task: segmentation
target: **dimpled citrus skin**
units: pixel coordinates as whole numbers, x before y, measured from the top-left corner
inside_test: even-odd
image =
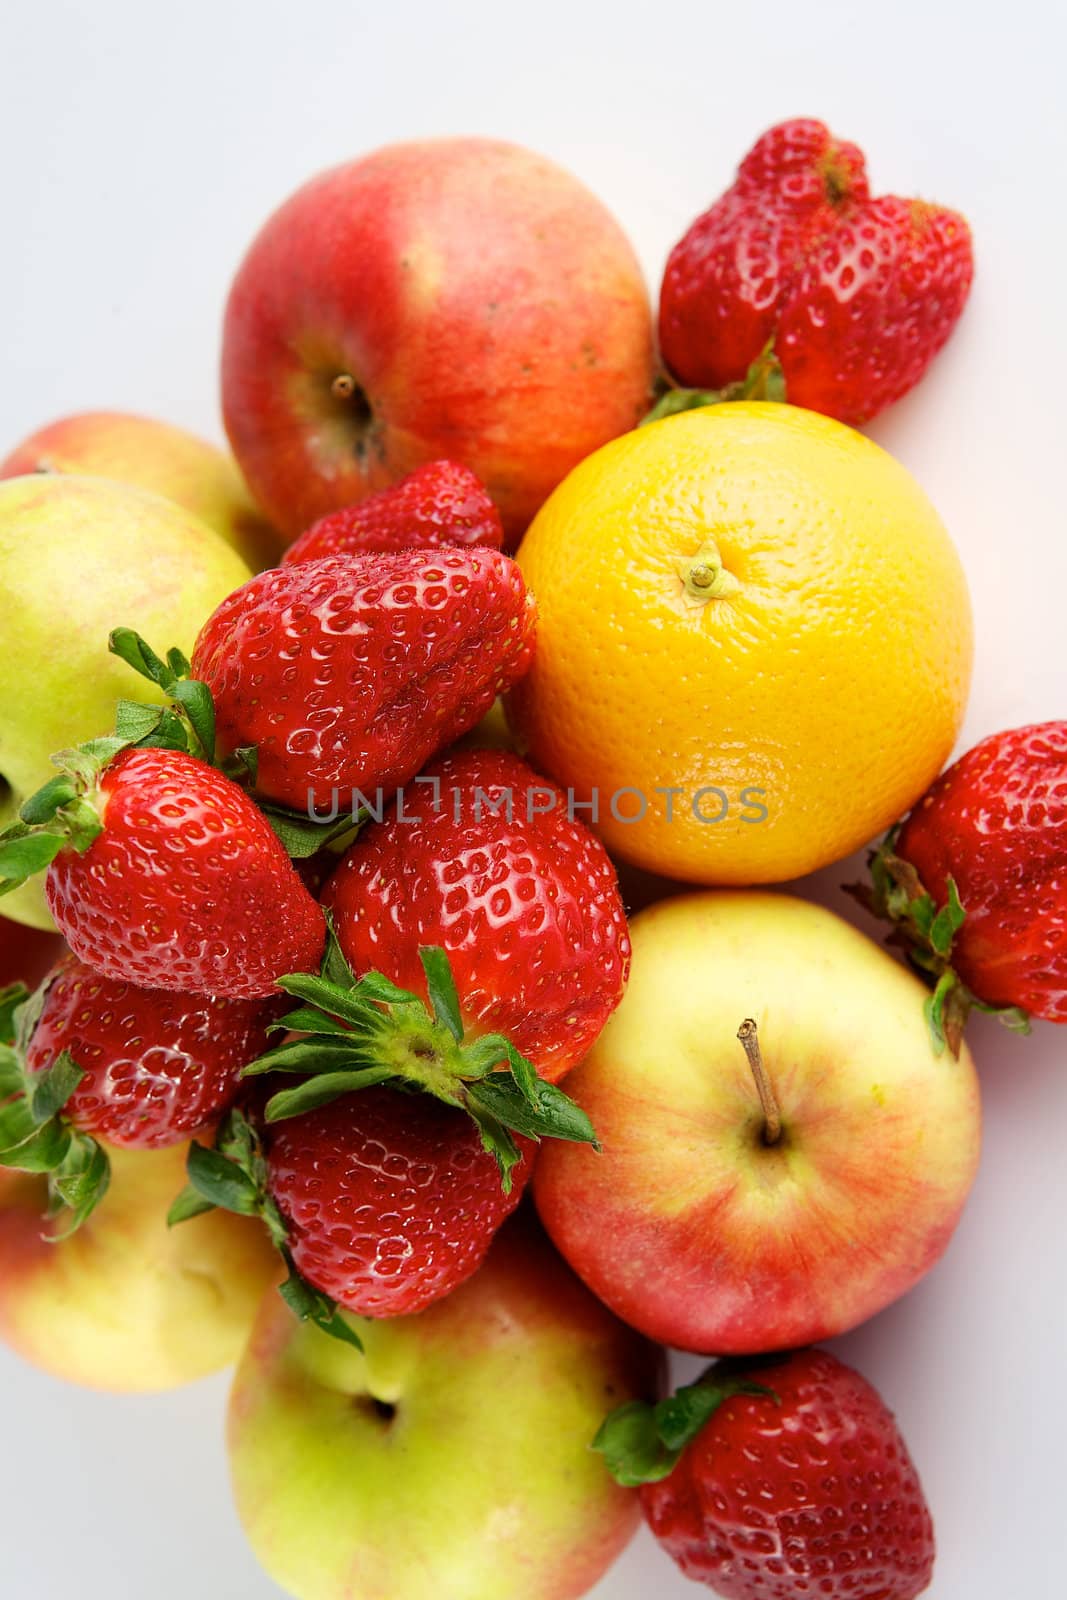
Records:
[[[1067,1023],[1067,722],[1049,722],[991,735],[963,756],[941,776],[906,821],[896,843],[896,853],[915,865],[923,884],[940,906],[948,901],[947,877],[952,876],[967,916],[952,945],[952,966],[981,1001],[998,1006],[1019,1006],[1043,1020]]]
[[[438,549],[319,559],[264,573],[227,598],[202,628],[193,657],[193,672],[213,690],[220,744],[226,751],[253,744],[258,748],[257,788],[263,796],[302,812],[311,804],[322,814],[338,800],[342,810],[352,805],[353,791],[389,790],[411,778],[434,753],[473,726],[502,691],[527,669],[533,648],[534,606],[515,563],[494,549]]]
[[[237,1097],[240,1069],[265,1051],[270,1040],[266,1029],[275,1008],[262,1002],[141,989],[125,981],[106,978],[70,955],[52,969],[42,1010],[26,1051],[30,1071],[46,1070],[65,1049],[85,1074],[62,1112],[77,1128],[121,1147],[158,1149],[187,1140],[211,1122]]]
[[[426,993],[419,946],[440,946],[449,954],[467,1033],[504,1033],[548,1081],[557,1081],[587,1052],[621,998],[629,966],[630,944],[615,872],[600,842],[580,823],[567,818],[565,797],[508,751],[469,750],[444,758],[403,791],[403,809],[364,829],[330,880],[323,896],[345,956],[358,974],[375,968],[406,989]],[[488,801],[505,802],[510,793],[513,819],[490,811]],[[536,806],[554,802],[552,810],[526,819],[527,794]]]
[[[297,539],[284,556],[285,565],[330,556],[354,555],[415,547],[455,546],[501,548],[504,533],[499,513],[476,474],[458,462],[443,460],[427,463],[392,486],[375,493],[356,504],[331,513],[318,520]]]
[[[483,1149],[477,1126],[467,1114],[420,1092],[411,1094],[390,1087],[357,1091],[309,1113],[275,1124],[269,1134],[269,1187],[290,1227],[289,1243],[297,1266],[307,1280],[351,1311],[374,1317],[408,1315],[447,1295],[478,1268],[497,1229],[518,1204],[531,1169],[532,1145],[522,1140],[524,1159],[513,1171],[511,1194],[504,1195],[497,1161]]]
[[[273,995],[277,976],[318,969],[326,940],[322,911],[305,889],[268,822],[244,792],[220,772],[181,752],[138,748],[119,754],[100,777],[98,807],[105,828],[84,854],[65,848],[49,867],[46,889],[50,911],[74,954],[98,971],[145,987],[239,998],[261,998]]]
[[[667,1479],[640,1487],[641,1506],[653,1533],[689,1579],[709,1585],[726,1600],[914,1600],[930,1583],[935,1555],[933,1527],[919,1477],[893,1417],[875,1390],[856,1372],[822,1350],[809,1350],[742,1372],[746,1379],[770,1389],[778,1399],[735,1395],[713,1414]]]
[[[744,884],[780,881],[809,872],[853,852],[903,813],[937,774],[952,748],[965,706],[973,652],[970,604],[960,560],[931,504],[905,469],[871,441],[830,419],[790,406],[740,401],[676,415],[611,443],[572,472],[535,519],[517,558],[538,601],[538,644],[532,670],[510,695],[509,715],[535,764],[584,797],[600,792],[600,833],[614,852],[641,867],[698,883]],[[676,563],[691,559],[713,539],[735,592],[691,605]],[[648,808],[642,820],[619,822],[610,812],[611,797],[624,786],[638,789]],[[617,808],[633,818],[639,803],[631,794]],[[656,794],[657,785],[679,788],[681,796]]]
[[[914,386],[950,335],[968,299],[974,268],[971,234],[965,218],[953,211],[917,200],[871,196],[862,152],[855,145],[836,141],[824,123],[797,118],[768,130],[746,157],[730,190],[696,221],[670,254],[661,292],[659,331],[665,363],[682,384],[716,388],[741,378],[770,338],[781,364],[789,401],[859,426]]]

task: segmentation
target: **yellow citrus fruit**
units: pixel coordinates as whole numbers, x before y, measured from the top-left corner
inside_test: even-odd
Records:
[[[906,470],[867,438],[823,416],[786,405],[734,402],[677,415],[612,441],[578,466],[550,497],[527,532],[517,557],[539,606],[534,668],[514,691],[508,712],[533,762],[573,792],[614,852],[639,866],[693,882],[739,884],[779,881],[817,869],[859,847],[905,812],[938,773],[952,749],[966,703],[972,656],[971,609],[960,561],[932,505]]]

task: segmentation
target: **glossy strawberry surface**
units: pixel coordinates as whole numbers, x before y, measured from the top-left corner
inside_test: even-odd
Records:
[[[470,469],[454,461],[442,460],[428,463],[386,488],[353,505],[328,514],[309,527],[285,553],[284,563],[297,563],[329,556],[347,556],[417,547],[456,546],[482,546],[499,549],[504,541],[500,515],[480,480]]]
[[[725,1600],[914,1600],[930,1583],[935,1553],[932,1523],[919,1478],[892,1414],[867,1380],[826,1352],[811,1349],[744,1374],[776,1397],[738,1395],[726,1400],[687,1448],[668,1478],[640,1487],[641,1503],[651,1530],[688,1577],[711,1587]]]
[[[997,1006],[1017,1006],[1046,1021],[1067,1022],[1067,722],[1048,722],[991,735],[965,754],[939,778],[907,819],[896,842],[895,853],[915,866],[924,887],[940,906],[948,901],[948,877],[954,880],[966,917],[953,939],[950,963],[980,1001]]]
[[[318,969],[326,938],[322,912],[301,882],[268,822],[246,794],[223,774],[183,752],[134,748],[119,755],[99,777],[97,805],[104,828],[84,854],[65,848],[49,866],[46,891],[52,915],[75,955],[105,976],[144,987],[245,999],[270,996],[278,975]]]
[[[524,672],[532,659],[534,606],[516,564],[496,550],[445,548],[319,559],[263,573],[225,600],[201,630],[193,658],[193,673],[208,683],[215,700],[219,741],[225,751],[252,744],[258,748],[257,790],[265,797],[304,813],[310,804],[321,816],[336,804],[347,811],[357,791],[369,796],[408,781],[435,752],[474,725],[498,695]]]
[[[969,226],[959,213],[923,201],[871,196],[863,154],[855,145],[836,140],[822,122],[797,118],[769,129],[743,160],[733,187],[696,221],[670,254],[661,290],[659,335],[665,362],[678,383],[713,389],[741,379],[769,339],[783,368],[787,400],[856,425],[872,417],[912,387],[947,340],[966,303],[973,275],[973,251]]]
[[[614,870],[601,843],[579,822],[568,817],[566,797],[510,752],[472,750],[455,753],[428,769],[381,821],[366,826],[328,883],[322,901],[333,916],[339,943],[356,974],[377,968],[404,988],[425,994],[419,947],[440,945],[450,957],[467,1033],[503,1032],[549,1081],[556,1081],[586,1053],[622,996],[629,964],[629,938]]]
[[[34,1072],[49,1068],[62,1050],[68,1051],[85,1075],[64,1108],[64,1115],[79,1129],[126,1148],[159,1148],[185,1141],[214,1121],[236,1099],[241,1068],[261,1054],[268,1045],[267,1026],[275,1010],[270,1003],[141,989],[128,982],[105,977],[69,955],[52,970],[40,1015],[26,1051],[27,1066]]]
[[[524,1160],[514,1169],[512,1192],[505,1196],[495,1160],[483,1149],[477,1127],[466,1114],[425,1094],[390,1088],[368,1088],[295,1118],[275,1124],[268,1136],[269,1187],[289,1226],[289,1244],[298,1269],[310,1283],[350,1310],[371,1317],[410,1315],[443,1297],[471,1275],[480,1264],[497,1229],[518,1204],[532,1165],[532,1147],[524,1140]]]

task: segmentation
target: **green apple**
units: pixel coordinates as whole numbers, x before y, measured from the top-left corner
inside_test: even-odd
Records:
[[[567,1079],[567,1090],[592,1118],[604,1154],[548,1140],[539,1156],[533,1180],[537,1204],[550,1235],[579,1275],[621,1318],[662,1342],[705,1354],[744,1355],[817,1343],[851,1329],[908,1291],[941,1256],[955,1229],[979,1165],[980,1094],[970,1054],[936,1054],[924,1015],[925,986],[886,951],[826,909],[781,895],[743,892],[685,894],[644,910],[631,923],[632,967],[626,995],[589,1054]]]
[[[199,437],[169,423],[132,414],[109,412],[86,412],[59,419],[29,436],[0,464],[0,480],[31,473],[71,473],[111,479],[159,493],[211,526],[255,570],[277,563],[284,543],[255,505],[232,455]]]
[[[152,1392],[171,1388],[218,1371],[238,1358],[262,1296],[277,1275],[277,1257],[258,1222],[217,1210],[168,1230],[166,1212],[184,1184],[187,1146],[157,1151],[110,1149],[111,1185],[101,1205],[74,1235],[55,1244],[44,1238],[45,1183],[36,1176],[5,1172],[0,1180],[0,1337],[30,1363],[69,1382],[114,1392]]]
[[[186,511],[149,491],[90,477],[37,474],[0,482],[0,650],[4,663],[4,691],[0,703],[0,828],[12,819],[21,803],[54,773],[48,757],[60,750],[111,730],[117,698],[150,699],[157,691],[107,650],[108,632],[120,624],[137,628],[157,650],[175,645],[190,654],[198,629],[221,600],[250,577],[249,567],[213,530]],[[45,929],[51,926],[40,878],[2,899],[2,914]]]
[[[656,1389],[659,1356],[594,1299],[556,1256],[530,1218],[519,1216],[500,1232],[481,1271],[450,1296],[416,1316],[377,1321],[351,1318],[365,1346],[365,1355],[294,1319],[276,1293],[267,1297],[233,1388],[229,1421],[231,1463],[238,1510],[255,1552],[270,1575],[298,1600],[427,1600],[568,1600],[586,1593],[626,1545],[640,1517],[636,1496],[616,1486],[590,1445],[606,1410]]]

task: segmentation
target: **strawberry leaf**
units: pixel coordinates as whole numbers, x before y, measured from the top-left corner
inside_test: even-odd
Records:
[[[346,813],[328,821],[317,821],[309,815],[292,812],[266,804],[261,804],[261,810],[291,859],[296,860],[308,859],[337,841],[350,835],[354,838],[360,824],[351,814]]]
[[[241,1215],[252,1216],[258,1214],[260,1207],[260,1194],[253,1177],[235,1161],[218,1150],[205,1147],[194,1141],[189,1148],[187,1168],[190,1184],[199,1195],[213,1206]]]
[[[11,1045],[15,1041],[18,1012],[29,997],[29,991],[23,983],[15,982],[0,989],[0,1045]]]
[[[364,1347],[358,1334],[348,1320],[344,1311],[328,1296],[310,1285],[299,1273],[286,1251],[289,1276],[278,1290],[295,1315],[302,1321],[312,1323],[326,1334],[352,1346],[362,1353]]]
[[[166,692],[170,690],[176,675],[170,666],[158,656],[137,632],[127,627],[120,627],[111,631],[108,641],[109,652],[120,658],[137,673]]]
[[[17,824],[0,835],[0,896],[5,895],[46,869],[68,842],[59,834],[43,833],[18,835],[13,832]]]
[[[457,1043],[462,1041],[464,1033],[458,994],[448,956],[442,948],[434,946],[419,948],[419,958],[426,978],[427,990],[436,1020],[447,1028]]]
[[[696,1383],[683,1387],[654,1406],[640,1401],[629,1402],[608,1415],[593,1441],[592,1448],[603,1454],[609,1471],[622,1486],[631,1487],[662,1480],[671,1473],[684,1451],[726,1401],[742,1394],[779,1401],[772,1390],[743,1379],[726,1378],[715,1382],[715,1366]]]
[[[467,1109],[478,1127],[483,1149],[495,1158],[501,1175],[501,1186],[505,1195],[510,1194],[512,1187],[512,1172],[522,1158],[522,1154],[506,1126],[491,1112],[482,1108],[473,1098],[468,1098]]]
[[[618,1408],[605,1419],[592,1442],[592,1448],[603,1455],[609,1472],[624,1487],[635,1488],[646,1483],[657,1482],[668,1476],[680,1458],[681,1450],[669,1450],[659,1438],[654,1408],[643,1401],[632,1401]]]
[[[207,1199],[191,1185],[187,1185],[172,1204],[166,1218],[168,1229],[194,1217],[217,1209],[213,1201]]]
[[[215,761],[215,709],[211,692],[206,684],[197,680],[182,678],[175,682],[171,691],[174,699],[186,714],[198,741],[202,757],[209,765]]]
[[[266,1107],[265,1116],[268,1123],[274,1123],[291,1118],[330,1103],[344,1095],[387,1081],[394,1073],[387,1067],[372,1066],[360,1070],[328,1072],[309,1078],[294,1088],[280,1091],[271,1098]]]
[[[63,1050],[49,1067],[33,1076],[31,1087],[30,1112],[34,1122],[40,1126],[59,1114],[86,1075],[67,1050]]]
[[[589,1144],[595,1149],[599,1149],[592,1123],[585,1112],[558,1087],[538,1080],[535,1104],[530,1102],[515,1082],[501,1074],[494,1074],[469,1085],[465,1094],[468,1108],[493,1117],[507,1128],[538,1140],[547,1137]]]
[[[71,1213],[63,1230],[48,1235],[50,1242],[58,1243],[74,1234],[88,1218],[106,1195],[110,1182],[110,1163],[106,1151],[95,1139],[85,1134],[74,1133],[64,1161],[50,1176],[50,1190],[59,1205]]]

